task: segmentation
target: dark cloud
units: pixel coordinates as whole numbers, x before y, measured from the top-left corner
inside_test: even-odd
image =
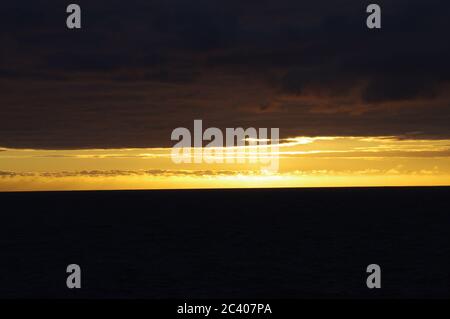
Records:
[[[209,170],[168,170],[155,169],[151,170],[94,170],[72,171],[50,172],[20,172],[0,171],[0,178],[32,177],[58,178],[75,177],[110,177],[133,176],[161,176],[165,177],[180,176],[234,176],[242,174],[257,174],[257,172],[249,171]]]
[[[32,177],[36,175],[33,173],[25,173],[5,171],[0,171],[0,178],[6,178],[23,177]]]
[[[410,99],[419,98],[431,99],[436,97],[438,88],[436,84],[436,80],[432,78],[422,77],[411,77],[400,76],[396,77],[387,77],[373,78],[365,89],[362,96],[365,102],[374,103],[386,101],[406,100]]]
[[[226,127],[246,126],[261,127],[280,127],[283,136],[302,135],[396,135],[409,136],[409,132],[421,132],[420,136],[449,138],[450,100],[450,44],[448,40],[450,3],[436,0],[416,0],[378,1],[382,8],[382,30],[368,30],[365,25],[367,1],[230,0],[226,1],[186,0],[78,1],[82,8],[82,30],[67,30],[65,26],[65,9],[69,1],[38,0],[28,3],[7,1],[0,8],[2,18],[0,60],[0,147],[50,148],[77,148],[144,147],[171,145],[170,132],[178,126],[191,126],[194,119],[202,118],[207,126]]]

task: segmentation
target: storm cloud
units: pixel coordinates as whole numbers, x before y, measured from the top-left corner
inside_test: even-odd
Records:
[[[8,1],[0,7],[2,17],[0,63],[0,147],[54,149],[155,147],[171,145],[170,132],[178,126],[191,127],[194,119],[203,119],[205,125],[217,127],[279,127],[282,137],[305,135],[399,136],[405,138],[450,138],[450,44],[448,40],[450,3],[435,0],[377,1],[382,8],[382,30],[370,30],[365,26],[367,1],[230,0],[226,1],[186,0],[78,1],[82,9],[82,30],[68,30],[65,25],[67,1],[38,0],[28,3]]]

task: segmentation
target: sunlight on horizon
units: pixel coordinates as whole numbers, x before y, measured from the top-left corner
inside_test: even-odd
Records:
[[[450,185],[450,140],[415,139],[401,139],[391,136],[367,137],[301,137],[282,139],[275,152],[279,162],[279,170],[275,172],[268,170],[261,163],[249,161],[251,158],[273,156],[265,147],[241,148],[234,153],[228,153],[230,148],[221,149],[224,155],[208,155],[208,159],[216,163],[173,163],[171,157],[172,148],[60,150],[0,149],[0,191],[66,190],[153,189],[221,188],[298,187],[390,186],[427,186]],[[226,163],[230,158],[237,160],[233,163]],[[244,163],[236,163],[238,159]]]

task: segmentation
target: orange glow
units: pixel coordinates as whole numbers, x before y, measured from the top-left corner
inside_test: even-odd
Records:
[[[253,163],[248,159],[265,153],[257,153],[257,148],[242,151],[235,156],[245,159],[243,163],[230,163],[217,161],[213,164],[205,163],[189,163],[175,164],[171,158],[171,148],[88,150],[28,150],[0,149],[0,191],[67,190],[145,189],[223,188],[272,187],[329,187],[352,186],[413,186],[450,185],[450,140],[404,140],[393,137],[297,137],[281,141],[276,154],[279,158],[279,168],[277,172],[266,170],[260,163]]]

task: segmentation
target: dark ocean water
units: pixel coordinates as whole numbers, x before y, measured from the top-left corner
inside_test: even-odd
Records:
[[[55,298],[77,297],[134,298],[241,298],[384,297],[407,298],[450,297],[450,211],[448,207],[450,188],[365,188],[319,189],[233,190],[73,192],[0,193],[0,297]],[[74,262],[82,267],[82,290],[66,289],[66,266]],[[370,290],[366,287],[366,266],[373,263],[382,267],[382,289]]]

